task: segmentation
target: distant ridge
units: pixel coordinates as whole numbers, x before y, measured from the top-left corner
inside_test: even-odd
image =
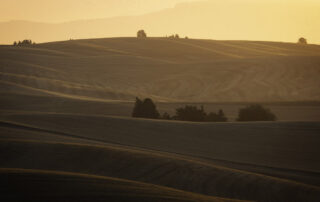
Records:
[[[320,27],[319,21],[315,20],[309,20],[317,16],[320,9],[319,4],[309,4],[302,7],[290,2],[290,5],[283,4],[276,2],[268,2],[268,4],[252,2],[248,4],[235,1],[206,1],[201,2],[193,2],[178,4],[176,7],[152,13],[136,16],[112,17],[114,18],[82,20],[60,23],[47,23],[20,21],[0,22],[0,44],[12,44],[15,40],[31,39],[37,42],[59,41],[63,40],[88,38],[123,37],[134,36],[139,29],[145,29],[149,36],[164,36],[178,33],[181,37],[198,38],[228,39],[251,40],[284,41],[296,42],[300,36],[306,37],[310,43],[320,43],[319,35],[313,27]]]

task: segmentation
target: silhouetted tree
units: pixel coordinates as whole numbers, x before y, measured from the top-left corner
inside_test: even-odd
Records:
[[[146,38],[147,36],[146,32],[143,30],[139,30],[137,33],[137,37],[140,38]]]
[[[185,39],[189,39],[188,36],[185,36]]]
[[[276,120],[276,116],[268,109],[258,104],[253,104],[255,105],[250,105],[246,107],[239,110],[238,118],[237,121],[274,121]]]
[[[181,37],[177,34],[176,33],[174,38],[179,39]]]
[[[160,115],[156,108],[156,106],[153,101],[149,98],[147,98],[143,101],[138,98],[136,98],[136,100],[134,108],[132,113],[132,117],[143,118],[147,118],[158,119]]]
[[[306,39],[302,37],[300,39],[299,37],[298,43],[301,44],[307,44],[307,39]]]
[[[13,46],[17,46],[17,42],[15,41],[14,40]]]

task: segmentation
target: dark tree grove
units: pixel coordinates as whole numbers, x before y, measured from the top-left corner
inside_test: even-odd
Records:
[[[274,121],[277,119],[275,115],[268,109],[258,104],[253,104],[255,105],[250,105],[246,107],[239,110],[238,118],[237,121]]]
[[[142,100],[136,97],[134,108],[132,113],[132,117],[141,118],[159,119],[172,120],[188,121],[197,122],[227,122],[228,120],[224,113],[222,109],[217,112],[206,113],[202,105],[199,109],[197,106],[187,105],[183,107],[177,108],[175,115],[171,116],[166,111],[161,117],[152,99],[148,98]],[[266,108],[261,105],[257,104],[252,104],[240,109],[238,115],[237,121],[276,121],[277,119],[276,115],[269,110],[271,109]]]
[[[220,109],[217,113],[210,112],[212,113],[207,114],[202,105],[199,109],[197,106],[187,105],[185,107],[181,107],[176,109],[176,113],[174,116],[170,116],[166,111],[161,117],[153,101],[149,98],[142,100],[138,98],[136,98],[134,108],[132,113],[132,117],[141,118],[161,119],[170,120],[190,121],[197,122],[226,122],[227,120],[226,116],[224,114],[223,110]]]
[[[24,39],[26,40],[16,42],[15,40],[13,44],[15,46],[25,46],[34,44],[36,43],[31,41],[33,40]]]
[[[161,116],[160,115],[156,108],[156,106],[153,101],[149,98],[144,99],[143,101],[138,98],[136,98],[136,100],[134,108],[132,113],[132,117],[142,118],[146,118],[157,119]]]
[[[219,109],[218,113],[211,112],[208,114],[207,114],[202,105],[199,109],[195,106],[190,106],[188,105],[182,108],[177,108],[176,111],[176,115],[172,117],[172,119],[184,121],[203,122],[225,122],[228,120],[224,114],[223,110]]]

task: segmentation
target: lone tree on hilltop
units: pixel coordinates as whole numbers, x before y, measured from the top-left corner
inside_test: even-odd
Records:
[[[302,38],[299,38],[298,43],[301,44],[307,44],[307,39],[304,38],[304,37],[300,37]]]
[[[143,30],[139,30],[137,33],[137,37],[140,38],[146,38],[147,36],[146,32]]]
[[[275,115],[268,109],[258,104],[253,104],[255,105],[250,105],[246,107],[239,110],[238,118],[237,121],[274,121],[277,119]]]
[[[152,100],[153,99],[147,98],[143,100],[144,101],[140,100],[137,96],[134,108],[132,113],[132,117],[143,118],[145,118],[158,119],[160,115],[157,109],[156,110],[156,106]]]

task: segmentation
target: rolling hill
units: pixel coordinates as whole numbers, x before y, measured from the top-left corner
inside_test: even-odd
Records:
[[[107,38],[99,39],[74,40],[39,44],[28,46],[0,46],[0,158],[1,198],[14,200],[13,195],[40,201],[44,199],[78,201],[81,196],[83,200],[100,198],[114,201],[234,201],[238,200],[261,201],[317,201],[320,197],[319,131],[320,71],[320,47],[316,45],[303,45],[287,43],[248,41],[227,41],[157,38],[138,39],[134,38]],[[237,107],[250,102],[277,103],[272,105],[281,121],[277,122],[241,123],[193,123],[173,121],[138,119],[129,118],[135,96],[154,98],[161,111],[173,111],[175,107],[188,103],[200,104],[206,103],[213,109],[221,106],[230,106],[226,112],[234,115]]]
[[[287,123],[205,124],[143,120],[98,116],[85,116],[61,114],[16,114],[1,117],[0,155],[0,168],[6,168],[8,173],[13,168],[32,170],[33,175],[26,179],[26,183],[32,183],[33,179],[45,172],[50,171],[41,183],[57,184],[54,172],[82,173],[88,175],[104,176],[113,178],[158,185],[188,192],[223,198],[259,201],[316,201],[320,194],[320,184],[319,163],[317,159],[319,152],[318,123]],[[78,196],[75,192],[72,196]],[[38,195],[33,191],[33,195]]]
[[[0,198],[6,201],[17,200],[48,201],[93,201],[140,201],[153,201],[157,202],[166,201],[170,202],[195,201],[214,201],[218,202],[229,201],[236,201],[221,198],[205,196],[190,193],[153,185],[120,179],[74,173],[52,171],[20,169],[0,169],[1,186],[3,187]],[[5,183],[9,177],[9,185]]]
[[[80,40],[41,44],[28,47],[20,47],[0,46],[0,68],[2,91],[7,92],[21,92],[25,94],[42,95],[51,95],[61,97],[105,102],[116,101],[132,101],[135,96],[150,97],[158,101],[183,102],[268,102],[291,101],[320,101],[319,87],[320,63],[320,46],[314,45],[304,45],[285,43],[238,41],[222,41],[204,40],[156,38],[141,39],[133,38],[112,38],[110,39]]]

